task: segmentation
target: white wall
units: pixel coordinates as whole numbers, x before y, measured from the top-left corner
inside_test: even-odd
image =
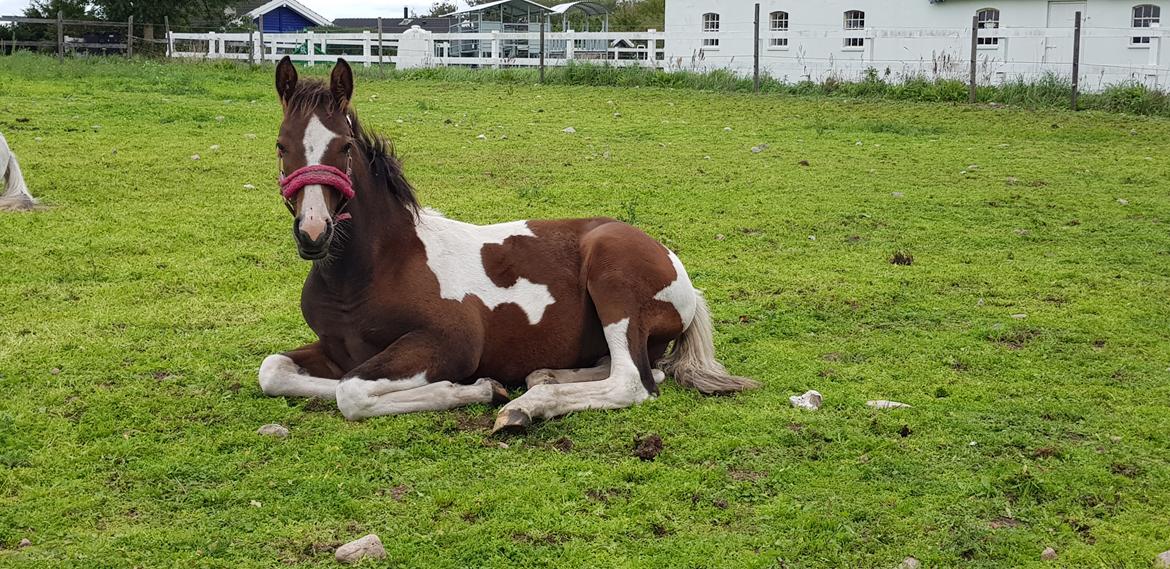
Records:
[[[1088,90],[1131,79],[1162,88],[1170,87],[1170,37],[1155,38],[1149,46],[1131,47],[1131,11],[1135,4],[1150,3],[1161,6],[1163,27],[1170,27],[1170,0],[1087,0],[1072,3],[1037,0],[948,0],[933,5],[926,0],[761,0],[761,70],[771,76],[788,81],[860,78],[870,67],[893,81],[915,75],[966,79],[969,72],[971,18],[979,8],[998,8],[1004,36],[997,46],[980,46],[978,78],[982,84],[1018,78],[1034,78],[1048,71],[1071,76],[1071,13],[1083,9],[1081,84]],[[746,0],[666,0],[666,51],[671,68],[705,70],[728,68],[744,74],[752,71],[754,3]],[[866,13],[865,49],[844,48],[843,18],[845,10],[862,10]],[[789,12],[789,47],[781,49],[769,46],[768,13],[777,10]],[[703,33],[702,15],[706,12],[720,13],[720,33]],[[702,47],[703,37],[719,37],[719,48]],[[1067,23],[1057,16],[1049,29],[1049,9],[1056,15],[1068,15]]]

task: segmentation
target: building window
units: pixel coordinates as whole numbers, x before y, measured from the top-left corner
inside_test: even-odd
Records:
[[[716,13],[705,13],[702,17],[703,27],[702,29],[704,33],[708,33],[717,34],[720,29],[720,15]],[[703,47],[719,47],[719,37],[707,37],[702,40]]]
[[[1133,12],[1132,24],[1133,28],[1148,28],[1160,25],[1160,6],[1146,4],[1135,6]],[[1147,36],[1132,36],[1131,45],[1147,45],[1151,43],[1151,37]]]
[[[844,28],[846,31],[855,30],[863,30],[865,27],[865,11],[851,10],[844,13]],[[865,38],[861,37],[846,37],[844,40],[844,47],[849,48],[859,48],[864,47]]]
[[[769,47],[784,48],[788,47],[789,16],[787,12],[781,11],[776,11],[771,13],[769,18],[770,24],[769,28],[773,35],[770,39]]]
[[[977,11],[977,21],[979,29],[998,29],[1000,26],[1000,10],[992,8],[985,8]],[[977,44],[981,46],[997,46],[999,42],[999,37],[978,37]]]

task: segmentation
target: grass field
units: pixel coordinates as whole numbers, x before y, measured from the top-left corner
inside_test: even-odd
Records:
[[[765,389],[735,397],[709,399],[667,384],[660,399],[623,411],[582,413],[541,425],[503,448],[487,436],[493,412],[484,407],[346,423],[331,404],[262,397],[255,376],[261,358],[311,340],[297,307],[306,265],[296,254],[275,185],[274,136],[280,118],[269,69],[137,62],[57,63],[32,56],[0,59],[0,123],[45,211],[0,218],[0,567],[207,567],[334,566],[331,548],[372,531],[383,538],[391,567],[892,567],[911,554],[930,567],[1146,567],[1170,542],[1170,120],[1109,114],[708,93],[699,91],[388,80],[358,69],[358,114],[395,140],[424,202],[455,218],[484,223],[524,218],[611,215],[634,223],[678,251],[713,306],[720,355],[732,371],[760,379]],[[665,448],[653,463],[632,457],[633,440],[650,432],[662,436]],[[820,411],[793,410],[787,398],[810,388],[825,394]],[[256,436],[256,427],[275,421],[291,428],[287,441]],[[914,408],[875,412],[866,399],[894,399]],[[898,251],[913,257],[909,266],[889,262]],[[1047,545],[1058,550],[1056,561],[1039,560]]]

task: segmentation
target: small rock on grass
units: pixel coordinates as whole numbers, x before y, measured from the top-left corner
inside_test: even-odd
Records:
[[[1041,560],[1053,560],[1057,558],[1057,554],[1056,550],[1051,547],[1047,547],[1041,554]]]
[[[22,538],[19,543],[18,547],[23,548],[28,547],[32,545],[31,541],[27,538]]]
[[[1170,550],[1163,552],[1156,557],[1154,561],[1154,565],[1155,569],[1170,569]]]
[[[912,406],[900,402],[885,400],[872,400],[866,402],[866,405],[871,408],[878,409],[910,408]]]
[[[359,539],[343,545],[336,550],[335,555],[335,559],[340,562],[349,564],[358,562],[365,558],[382,559],[386,558],[386,553],[382,543],[377,535],[373,534],[369,534]]]
[[[258,435],[269,436],[280,438],[287,438],[289,435],[289,430],[285,427],[278,424],[265,424],[256,431]]]
[[[906,558],[899,564],[898,569],[920,569],[921,565],[921,562],[913,556],[910,556]]]
[[[564,129],[563,128],[563,132],[569,134],[573,134],[577,132],[575,128],[570,126]]]
[[[812,410],[816,410],[820,408],[822,404],[822,396],[818,391],[810,390],[799,396],[790,396],[790,403],[794,407]]]

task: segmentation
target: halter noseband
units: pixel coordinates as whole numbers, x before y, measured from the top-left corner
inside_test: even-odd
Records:
[[[351,149],[346,149],[346,170],[343,171],[335,167],[321,164],[305,166],[288,175],[284,174],[282,161],[281,166],[281,175],[278,180],[285,203],[290,212],[295,213],[293,199],[305,187],[311,185],[319,185],[331,187],[341,193],[344,199],[335,218],[337,222],[346,221],[352,219],[352,215],[342,211],[356,195],[352,185]],[[352,120],[347,114],[346,118],[351,131],[351,139],[353,132]]]

